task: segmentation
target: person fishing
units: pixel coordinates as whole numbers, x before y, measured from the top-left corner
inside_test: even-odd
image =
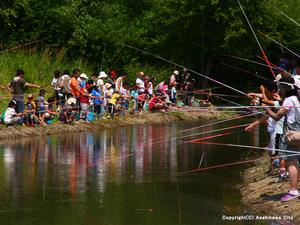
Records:
[[[300,103],[298,93],[299,88],[295,84],[293,78],[286,77],[280,79],[278,83],[279,88],[282,95],[284,99],[283,103],[280,109],[276,112],[272,111],[269,107],[265,107],[265,110],[268,115],[275,120],[278,121],[282,118],[284,118],[283,133],[290,131],[300,131]],[[298,154],[294,154],[283,152],[279,152],[279,157],[285,160],[288,170],[290,177],[290,189],[280,200],[284,202],[289,201],[299,196],[298,185],[298,168],[298,160],[300,159],[300,146],[294,146],[288,142],[285,136],[283,136],[280,141],[280,145],[279,149],[293,151]],[[263,104],[264,107],[268,105]]]
[[[17,113],[21,113],[24,111],[25,105],[24,95],[26,87],[33,88],[40,88],[41,86],[27,82],[24,78],[25,73],[22,69],[18,69],[16,72],[15,77],[10,82],[7,86],[8,91],[12,94],[13,94],[13,100],[15,100],[16,104],[16,111]]]

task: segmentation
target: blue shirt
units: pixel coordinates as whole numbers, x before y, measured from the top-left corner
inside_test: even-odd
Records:
[[[93,88],[91,95],[92,93],[92,96],[97,98],[101,97],[101,95],[99,91],[94,89]],[[96,105],[99,105],[103,103],[103,101],[98,99],[93,99],[93,103]]]

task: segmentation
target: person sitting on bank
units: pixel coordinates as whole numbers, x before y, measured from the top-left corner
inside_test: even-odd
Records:
[[[164,112],[168,110],[168,106],[165,101],[166,101],[166,99],[165,95],[161,94],[162,93],[158,93],[152,97],[149,102],[149,110],[152,112]]]
[[[6,111],[5,110],[4,119],[4,124],[8,126],[13,126],[18,124],[22,124],[22,113],[17,113],[15,109],[16,109],[17,103],[15,100],[11,100],[8,105],[8,107]]]
[[[14,79],[10,81],[10,82],[7,86],[8,91],[13,94],[13,100],[15,100],[16,104],[16,112],[18,113],[22,113],[24,110],[25,105],[24,102],[24,92],[27,87],[36,88],[40,88],[40,86],[35,84],[32,84],[26,81],[25,81],[24,77],[25,73],[23,70],[20,69],[16,71],[16,73]]]

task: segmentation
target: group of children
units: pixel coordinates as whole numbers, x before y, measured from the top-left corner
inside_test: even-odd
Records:
[[[290,189],[280,200],[284,202],[291,200],[299,196],[298,187],[298,174],[300,156],[299,151],[300,145],[292,142],[288,136],[297,134],[300,130],[300,99],[299,95],[300,85],[300,59],[297,60],[294,65],[284,58],[281,62],[278,68],[279,72],[275,80],[268,81],[261,85],[259,93],[251,93],[247,94],[253,99],[252,103],[255,105],[261,105],[264,111],[253,123],[246,127],[246,131],[251,131],[260,124],[266,123],[269,136],[269,143],[268,147],[270,159],[270,169],[267,173],[272,176],[276,175],[275,170],[277,166],[279,169],[279,182],[290,179]]]
[[[174,71],[169,81],[160,82],[155,88],[154,86],[155,78],[151,78],[142,72],[138,74],[135,85],[130,88],[126,80],[128,74],[124,71],[118,78],[115,71],[112,68],[107,75],[103,70],[98,74],[93,73],[90,78],[85,74],[76,69],[71,74],[66,70],[62,73],[58,71],[54,71],[54,77],[51,83],[52,90],[49,98],[45,99],[46,90],[37,86],[34,86],[40,88],[39,94],[36,98],[31,94],[27,94],[27,100],[22,103],[23,93],[21,89],[26,87],[29,84],[24,80],[24,71],[18,69],[16,76],[10,85],[13,98],[9,103],[8,108],[1,114],[1,121],[8,126],[12,126],[18,124],[24,124],[28,126],[45,125],[53,123],[56,119],[64,123],[71,123],[75,121],[86,121],[88,122],[106,117],[112,118],[116,115],[124,115],[128,113],[144,112],[142,111],[161,112],[168,111],[170,105],[176,105],[177,99],[177,92],[176,88],[179,84],[175,81],[180,72]],[[23,72],[19,77],[19,71]],[[191,85],[188,83],[189,90]],[[18,90],[21,94],[17,95]],[[19,107],[23,104],[25,106]]]

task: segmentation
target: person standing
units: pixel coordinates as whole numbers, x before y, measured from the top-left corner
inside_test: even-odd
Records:
[[[145,88],[144,75],[145,77],[144,72],[140,72],[138,75],[138,78],[136,80],[136,85],[138,89],[139,94],[141,94],[145,92]]]
[[[126,78],[127,74],[126,72],[123,72],[121,76],[116,80],[115,90],[119,92],[122,92],[123,86],[123,82]]]
[[[177,70],[175,70],[171,76],[170,79],[170,85],[174,85],[175,87],[177,84],[177,78],[179,75],[179,71]]]
[[[21,69],[18,69],[16,72],[14,79],[10,81],[10,82],[7,86],[8,91],[13,94],[13,100],[15,100],[16,104],[16,112],[18,113],[22,113],[24,110],[25,105],[24,94],[25,90],[27,87],[32,88],[40,88],[40,86],[35,84],[32,84],[28,82],[24,79],[25,72]]]
[[[103,71],[101,71],[98,77],[98,80],[96,85],[98,86],[99,90],[101,95],[103,95],[103,94],[105,90],[104,81],[105,77],[106,79],[108,75]]]
[[[53,86],[55,96],[56,106],[59,107],[57,106],[61,105],[61,103],[63,96],[61,88],[61,73],[59,71],[55,71],[54,73],[54,77],[51,83],[52,88]]]

